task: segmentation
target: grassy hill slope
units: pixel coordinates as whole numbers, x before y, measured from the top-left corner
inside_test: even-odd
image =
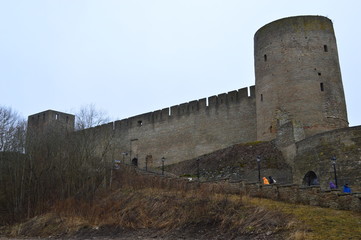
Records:
[[[97,198],[91,201],[74,198],[55,203],[52,209],[46,214],[28,220],[18,225],[2,227],[2,231],[6,236],[11,237],[70,238],[83,239],[87,238],[108,239],[221,239],[358,239],[361,234],[361,214],[347,211],[340,211],[316,207],[282,203],[269,200],[252,198],[245,196],[214,192],[208,188],[201,188],[194,190],[187,189],[187,184],[164,184],[165,181],[173,181],[160,177],[150,177],[122,167],[114,175],[112,190],[98,192]]]

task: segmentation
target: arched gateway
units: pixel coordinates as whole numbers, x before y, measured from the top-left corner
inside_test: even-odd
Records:
[[[319,181],[317,176],[315,172],[311,171],[310,171],[306,173],[303,179],[302,185],[308,186],[319,185]]]

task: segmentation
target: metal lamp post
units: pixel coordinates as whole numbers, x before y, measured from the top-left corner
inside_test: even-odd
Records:
[[[163,156],[161,160],[162,162],[162,175],[164,175],[164,163],[165,159]]]
[[[197,178],[199,181],[200,175],[200,160],[198,157],[197,162]]]
[[[125,159],[124,161],[125,156],[129,155],[128,154],[128,152],[122,152],[123,158],[123,163],[125,163]]]
[[[258,168],[258,181],[261,182],[261,176],[260,172],[261,168],[260,164],[261,160],[261,158],[259,155],[256,157]]]
[[[331,159],[334,171],[334,176],[336,188],[338,188],[337,178],[336,167],[336,157],[334,156],[332,157],[331,158]]]

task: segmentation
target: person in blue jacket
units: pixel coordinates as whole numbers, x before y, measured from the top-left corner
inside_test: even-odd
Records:
[[[348,185],[347,182],[343,187],[343,192],[346,193],[351,193],[351,189]]]

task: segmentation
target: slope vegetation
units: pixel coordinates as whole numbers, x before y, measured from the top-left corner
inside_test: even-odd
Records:
[[[202,184],[196,189],[189,189],[187,182],[150,175],[146,175],[129,167],[124,166],[115,172],[111,190],[98,191],[96,199],[89,201],[73,198],[57,202],[51,210],[47,213],[11,227],[3,227],[3,233],[10,237],[62,238],[75,239],[95,238],[100,239],[263,239],[357,239],[361,233],[361,216],[351,212],[317,208],[318,207],[295,205],[237,195],[222,193],[221,189],[214,189]]]

